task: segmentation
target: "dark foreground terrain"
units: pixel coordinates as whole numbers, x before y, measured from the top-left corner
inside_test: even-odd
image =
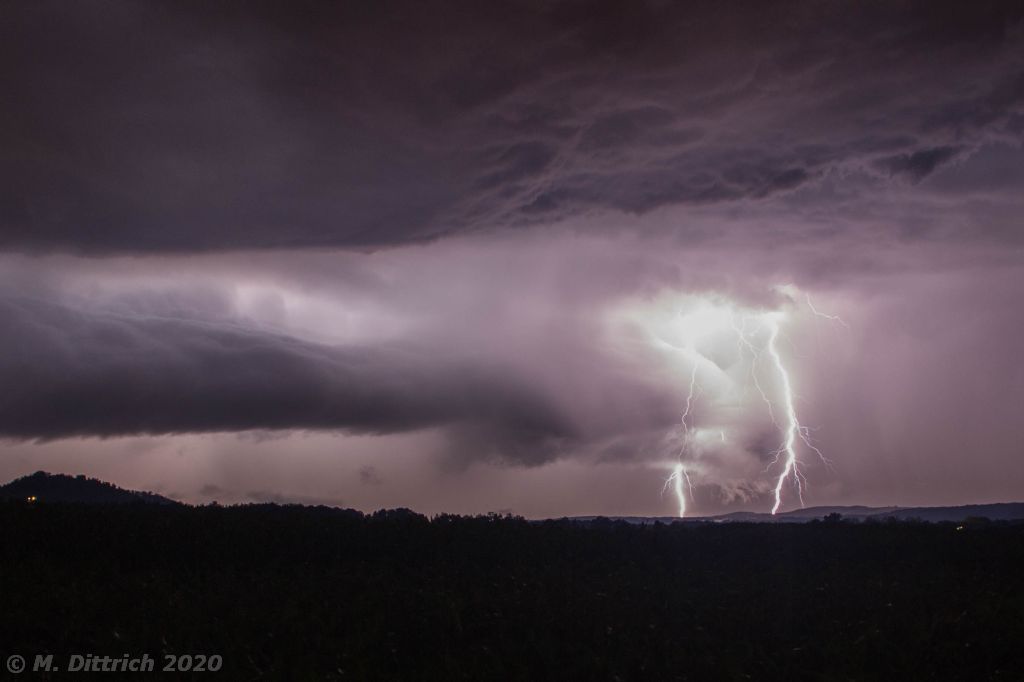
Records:
[[[247,679],[578,680],[1024,680],[1024,525],[864,523],[631,525],[604,521],[531,523],[511,518],[424,518],[401,510],[368,516],[339,510],[265,505],[229,508],[147,505],[97,506],[3,502],[0,508],[0,654],[78,653],[220,654],[224,663],[221,672],[193,674],[195,678]]]

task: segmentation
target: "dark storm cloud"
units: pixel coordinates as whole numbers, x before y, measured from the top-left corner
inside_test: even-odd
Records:
[[[6,7],[0,32],[0,149],[0,247],[18,250],[63,250],[96,254],[330,246],[368,248],[420,241],[455,232],[551,222],[604,211],[645,212],[671,205],[699,206],[771,201],[838,172],[920,181],[991,139],[1020,141],[1024,123],[1024,67],[1020,2],[902,2],[824,3],[572,1],[293,3],[93,2],[31,2]]]
[[[1004,486],[1020,468],[1017,408],[1024,390],[1010,347],[1020,336],[1024,192],[1024,5],[1018,2],[549,0],[211,3],[198,1],[44,0],[6,5],[0,31],[0,438],[13,457],[48,451],[71,461],[136,458],[159,477],[176,470],[172,487],[230,499],[414,499],[447,509],[445,489],[423,484],[488,471],[473,508],[490,509],[505,480],[541,481],[547,473],[472,466],[476,461],[549,465],[551,513],[592,513],[591,502],[560,501],[582,472],[645,511],[679,455],[693,466],[699,498],[753,499],[762,494],[777,431],[750,379],[754,362],[729,330],[693,340],[722,322],[717,313],[784,315],[780,349],[801,396],[800,414],[836,468],[835,479],[811,470],[816,498],[891,489],[894,503],[926,471],[935,490],[918,489],[917,501],[948,501],[969,487]],[[701,385],[689,415],[693,438],[681,426],[688,380],[699,365]],[[801,294],[805,292],[846,326],[814,316]],[[279,473],[317,464],[286,491]],[[444,477],[416,479],[440,459]],[[632,466],[634,492],[616,477]],[[325,470],[355,485],[336,490]]]
[[[952,147],[938,147],[880,159],[876,164],[879,168],[892,174],[904,176],[913,181],[920,181],[929,175],[941,165],[954,158],[959,149]]]
[[[470,259],[472,272],[489,271],[492,281],[474,295],[458,299],[446,279],[421,280],[422,274],[458,267],[468,254],[441,254],[442,263],[414,263],[393,283],[396,311],[431,301],[430,316],[412,319],[395,336],[384,298],[373,304],[379,316],[359,314],[360,292],[343,288],[331,292],[328,307],[309,307],[295,290],[282,290],[288,298],[268,313],[258,297],[246,296],[242,309],[230,290],[253,285],[235,277],[227,289],[215,277],[188,290],[159,288],[175,262],[151,260],[147,274],[130,268],[119,276],[115,261],[87,261],[56,276],[58,268],[44,267],[31,276],[12,267],[2,282],[25,293],[0,296],[0,382],[11,388],[0,399],[0,437],[43,440],[87,436],[254,431],[256,437],[279,430],[333,430],[356,434],[392,434],[436,428],[448,438],[447,458],[455,466],[485,459],[532,465],[574,452],[599,449],[618,438],[638,442],[658,438],[677,421],[677,387],[642,370],[642,359],[618,357],[593,339],[601,333],[589,319],[591,302],[551,300],[552,281],[539,275],[513,281],[493,265],[503,259],[492,254]],[[308,324],[342,322],[337,331],[350,340],[332,337],[329,325],[319,330],[331,343],[310,341]],[[517,298],[498,303],[495,292],[510,286],[520,291]],[[535,251],[526,251],[516,259],[536,261]],[[357,336],[347,336],[350,320]],[[375,482],[372,470],[364,480]]]
[[[256,429],[335,429],[358,433],[392,433],[437,426],[467,428],[494,435],[478,457],[515,446],[515,459],[526,462],[542,460],[577,435],[573,423],[543,394],[524,385],[516,377],[485,365],[461,362],[437,350],[402,346],[343,348],[323,346],[226,323],[72,310],[60,304],[22,298],[0,300],[0,381],[9,388],[0,402],[0,434],[10,437],[47,439],[83,435],[153,434]]]

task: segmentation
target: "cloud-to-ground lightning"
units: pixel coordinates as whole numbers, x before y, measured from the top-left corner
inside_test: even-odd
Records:
[[[795,393],[791,373],[785,363],[778,343],[786,313],[780,310],[744,313],[737,321],[737,311],[732,306],[727,321],[736,335],[738,352],[741,360],[746,350],[750,355],[750,376],[751,382],[767,408],[771,421],[781,432],[782,440],[766,470],[782,464],[772,487],[773,499],[772,514],[777,514],[782,507],[784,487],[791,479],[800,505],[804,507],[804,493],[807,481],[801,468],[799,449],[803,447],[812,452],[827,466],[832,467],[832,463],[811,440],[811,430],[800,422],[796,406],[797,397]],[[691,452],[695,431],[691,412],[699,386],[697,379],[698,364],[703,359],[691,343],[687,345],[693,359],[687,396],[681,420],[683,435],[683,442],[662,492],[672,486],[677,497],[680,518],[686,515],[687,508],[687,493],[693,499],[693,486],[684,457]],[[760,361],[764,355],[768,356],[774,378],[768,391],[759,376]],[[840,317],[824,313],[815,308],[808,294],[804,294],[808,309],[815,316],[849,327]],[[795,303],[798,290],[790,284],[778,289]],[[721,441],[725,443],[725,431],[719,430]],[[769,393],[777,394],[773,399]]]
[[[687,510],[686,494],[687,490],[692,498],[693,490],[691,479],[682,462],[678,462],[673,469],[672,473],[665,482],[665,488],[672,484],[678,503],[679,509],[678,514],[679,518],[684,518]]]
[[[796,450],[796,440],[801,431],[795,408],[795,401],[789,376],[779,354],[776,342],[779,334],[779,326],[777,317],[770,314],[766,315],[769,333],[766,349],[779,376],[786,421],[784,428],[784,439],[777,458],[784,456],[783,468],[777,479],[774,491],[775,501],[771,512],[776,515],[781,505],[782,486],[792,472],[801,506],[804,506],[803,495],[803,482]]]
[[[690,493],[691,499],[693,489],[691,480],[682,459],[690,440],[690,427],[687,421],[694,401],[697,384],[697,376],[698,362],[695,356],[692,366],[688,393],[681,421],[684,433],[684,440],[677,457],[677,461],[671,474],[665,482],[665,488],[672,484],[677,499],[680,519],[686,516],[687,505],[686,491]],[[687,486],[684,490],[684,481]]]

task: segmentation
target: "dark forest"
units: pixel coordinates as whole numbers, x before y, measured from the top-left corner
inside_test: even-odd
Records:
[[[405,510],[363,513],[320,507],[281,506],[197,507],[136,504],[112,505],[0,503],[0,638],[7,653],[205,653],[223,656],[222,679],[479,680],[1020,680],[1024,674],[1024,580],[1024,525],[990,523],[846,522],[839,519],[803,524],[688,523],[635,525],[610,520],[533,522],[506,516],[428,518]]]

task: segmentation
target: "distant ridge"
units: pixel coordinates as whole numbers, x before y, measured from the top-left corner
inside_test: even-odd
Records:
[[[890,518],[900,520],[918,520],[930,522],[959,522],[969,518],[986,518],[993,521],[1013,521],[1024,520],[1024,502],[1016,502],[940,507],[878,507],[856,506],[822,506],[793,510],[775,515],[765,512],[742,511],[712,516],[679,518],[675,517],[609,517],[589,516],[571,517],[575,520],[588,521],[603,518],[641,524],[659,522],[665,523],[680,522],[707,522],[726,523],[730,522],[765,523],[802,523],[824,519],[831,514],[838,514],[844,519],[863,521],[867,519],[880,521]]]
[[[17,500],[36,502],[52,502],[102,504],[144,503],[166,505],[178,505],[177,501],[152,493],[123,489],[110,483],[80,475],[51,474],[43,471],[39,471],[33,474],[16,479],[0,487],[0,499]]]
[[[838,514],[842,519],[861,521],[867,520],[882,521],[889,519],[934,522],[960,522],[970,518],[984,518],[994,521],[1024,521],[1024,502],[1012,502],[938,507],[919,507],[819,506],[792,510],[775,515],[765,512],[738,511],[720,515],[680,518],[672,516],[647,517],[627,516],[584,516],[568,517],[572,521],[591,522],[602,519],[638,524],[667,523],[805,523]],[[18,500],[36,503],[55,502],[97,504],[118,504],[141,503],[163,505],[180,505],[181,503],[154,493],[124,489],[110,483],[81,475],[73,476],[39,471],[0,486],[0,500]]]
[[[992,504],[967,505],[952,507],[929,507],[901,509],[874,516],[889,517],[904,519],[919,519],[925,521],[959,521],[969,518],[987,518],[994,521],[1024,520],[1024,503],[996,503]]]

